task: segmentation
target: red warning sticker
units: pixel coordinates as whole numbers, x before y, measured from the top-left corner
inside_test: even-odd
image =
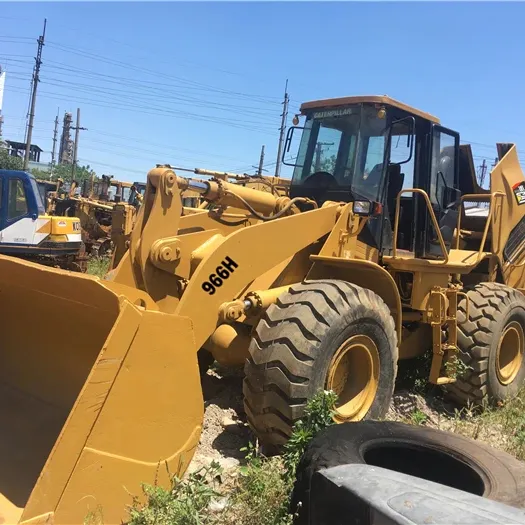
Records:
[[[519,205],[525,204],[525,180],[524,182],[520,182],[516,184],[512,188],[518,204]]]

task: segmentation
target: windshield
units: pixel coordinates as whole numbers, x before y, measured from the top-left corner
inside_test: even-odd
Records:
[[[318,111],[308,116],[301,140],[292,181],[293,185],[312,186],[318,184],[322,177],[324,182],[330,189],[345,190],[354,195],[378,201],[381,188],[386,137],[385,132],[387,118],[379,118],[377,109],[372,106],[357,105],[342,109]]]
[[[38,185],[37,185],[36,181],[33,177],[29,177],[29,179],[35,198],[39,215],[44,214],[45,212],[45,208],[43,202],[43,198],[40,190]],[[45,192],[45,187],[44,189],[44,194]]]

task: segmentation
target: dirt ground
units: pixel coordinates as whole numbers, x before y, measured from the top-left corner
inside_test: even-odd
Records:
[[[212,368],[203,378],[203,388],[205,404],[204,424],[199,445],[188,472],[194,471],[214,460],[219,462],[224,470],[225,474],[233,474],[246,454],[240,450],[248,444],[251,434],[245,420],[242,391],[243,369],[224,369],[220,368]]]
[[[239,465],[246,453],[240,450],[248,444],[252,436],[246,422],[243,407],[242,384],[243,373],[242,369],[235,370],[219,368],[208,370],[207,375],[203,377],[203,387],[205,403],[204,425],[200,443],[188,472],[192,472],[214,460],[218,461],[223,466],[225,477],[235,477]],[[409,422],[443,430],[460,433],[501,449],[505,449],[507,436],[498,425],[481,425],[477,422],[471,422],[468,413],[459,415],[454,405],[446,403],[440,395],[419,395],[405,389],[398,388],[394,393],[393,400],[386,419]]]

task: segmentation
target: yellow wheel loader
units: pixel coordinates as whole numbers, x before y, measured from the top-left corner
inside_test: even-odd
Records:
[[[490,191],[476,185],[470,147],[460,145],[458,133],[441,126],[437,118],[382,95],[316,101],[301,105],[305,119],[288,195],[279,196],[216,178],[206,181],[181,178],[169,165],[151,169],[126,253],[105,279],[47,268],[8,257],[0,257],[0,371],[2,427],[0,434],[0,515],[5,523],[82,523],[87,513],[100,510],[106,524],[126,520],[126,507],[142,482],[167,484],[169,476],[184,474],[199,441],[204,409],[197,356],[208,351],[220,364],[245,367],[245,407],[250,425],[266,446],[280,446],[287,440],[294,422],[302,416],[307,400],[320,389],[332,389],[339,395],[335,419],[342,422],[383,416],[390,404],[398,362],[428,352],[433,356],[429,379],[463,401],[499,400],[516,392],[524,378],[525,305],[524,280],[525,181],[514,144],[498,144],[499,162],[492,171]],[[213,206],[210,210],[183,208],[181,196],[185,190],[196,191]],[[80,322],[60,324],[61,338],[47,329],[66,317]],[[38,313],[27,330],[27,305]],[[290,128],[285,149],[287,155],[297,128]]]

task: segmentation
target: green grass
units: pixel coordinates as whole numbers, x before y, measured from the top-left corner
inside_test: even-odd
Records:
[[[505,451],[521,460],[525,460],[525,389],[522,389],[516,396],[494,406],[486,406],[483,410],[479,409],[466,408],[455,411],[451,431],[458,433],[470,438],[482,441],[490,445]]]
[[[424,412],[419,409],[415,409],[412,413],[410,417],[410,422],[416,426],[423,425],[425,424],[428,418],[428,417]]]
[[[130,511],[129,525],[205,525],[214,523],[212,514],[208,512],[208,508],[213,499],[219,497],[218,487],[221,471],[219,463],[213,462],[208,466],[204,467],[190,474],[186,480],[182,480],[176,477],[172,477],[172,485],[169,490],[158,486],[144,485],[143,489],[146,500],[146,505],[140,504],[138,498],[134,498],[133,506]]]
[[[87,264],[87,273],[93,275],[103,278],[106,274],[109,268],[110,262],[110,257],[90,257]]]

